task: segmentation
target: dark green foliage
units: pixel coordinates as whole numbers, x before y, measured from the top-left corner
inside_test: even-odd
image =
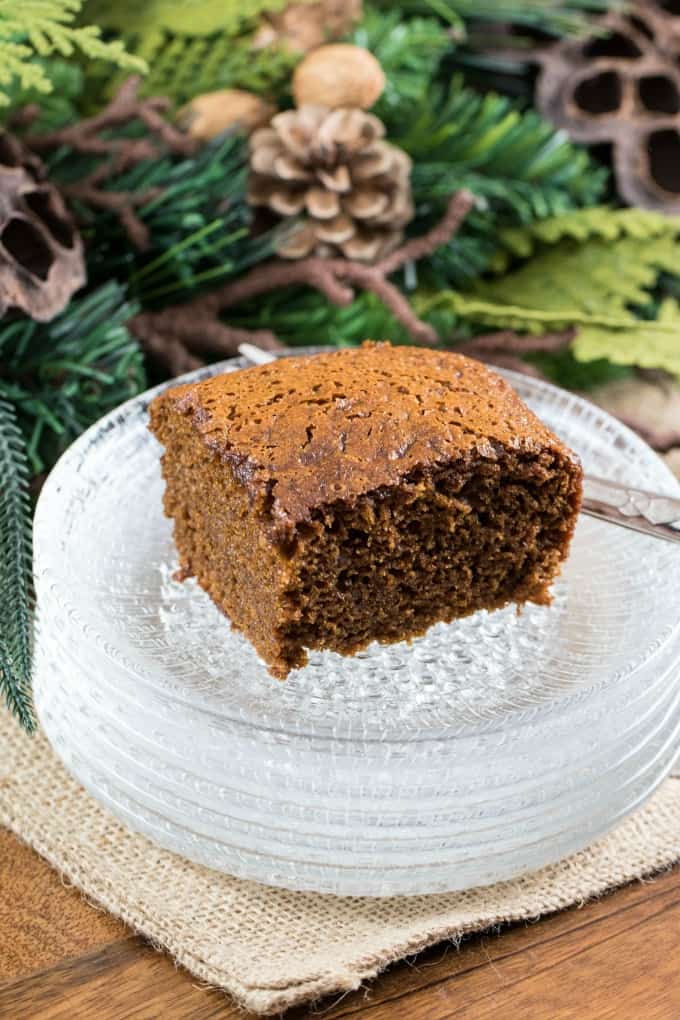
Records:
[[[150,68],[141,85],[140,94],[144,96],[169,96],[176,110],[197,95],[220,89],[233,88],[244,89],[279,100],[287,92],[292,72],[302,55],[274,45],[261,50],[252,50],[249,36],[233,39],[217,34],[209,37],[166,37],[165,43],[149,61]],[[126,77],[123,72],[114,76],[103,74],[96,66],[88,70],[87,85],[88,110],[95,110],[109,98]]]
[[[526,360],[534,364],[552,381],[566,388],[586,391],[607,383],[630,377],[633,373],[633,369],[626,366],[613,364],[605,359],[598,359],[585,363],[577,360],[569,349],[553,354],[539,353],[527,356]]]
[[[29,473],[22,436],[16,421],[12,405],[5,399],[4,385],[0,382],[0,511],[0,691],[9,707],[26,729],[32,730],[35,724],[30,693],[30,645],[31,623],[30,585],[31,573],[31,517],[27,486]]]
[[[505,23],[559,36],[581,34],[590,26],[592,15],[611,9],[624,7],[625,0],[537,0],[403,0],[399,7],[404,11],[418,13],[435,13],[452,26],[460,38],[464,37],[475,22]],[[391,6],[388,0],[379,0],[385,6]]]
[[[33,473],[45,472],[76,436],[105,413],[143,389],[145,382],[141,352],[124,325],[135,309],[125,299],[124,291],[118,284],[111,282],[84,296],[74,298],[65,312],[46,324],[23,319],[0,323],[0,362],[2,366],[1,391],[5,400],[13,406],[26,446],[26,457]]]
[[[440,60],[453,44],[445,25],[436,18],[413,17],[405,20],[399,10],[382,11],[368,5],[365,9],[363,18],[350,37],[350,41],[366,48],[377,57],[386,75],[386,89],[372,110],[380,119],[398,118],[406,103],[423,102],[436,75]]]
[[[252,302],[234,309],[229,314],[229,324],[246,328],[271,328],[285,344],[293,346],[310,346],[317,345],[350,346],[369,338],[378,339],[390,339],[394,342],[408,342],[408,336],[401,325],[397,323],[382,303],[372,293],[360,293],[351,305],[342,308],[331,304],[325,296],[314,290],[296,288],[265,295]]]
[[[199,289],[215,285],[225,278],[243,270],[270,251],[268,238],[254,239],[249,236],[250,210],[245,201],[245,184],[247,172],[247,150],[242,136],[228,135],[200,148],[195,156],[179,159],[170,155],[154,160],[146,160],[122,174],[112,174],[106,182],[106,190],[141,195],[156,188],[160,194],[137,207],[137,213],[149,231],[150,245],[142,254],[133,249],[119,221],[113,214],[75,203],[87,246],[89,280],[94,284],[115,278],[125,282],[129,295],[145,307],[190,296]],[[50,162],[50,174],[57,182],[68,183],[79,180],[91,166],[91,161],[63,149]]]
[[[481,199],[481,207],[468,217],[461,233],[430,260],[435,285],[463,285],[486,269],[497,247],[496,234],[503,227],[522,225],[578,207],[595,204],[601,196],[606,182],[606,171],[595,165],[585,151],[572,144],[533,111],[521,112],[509,99],[492,93],[482,96],[465,87],[457,76],[447,92],[434,87],[426,100],[388,121],[389,137],[406,150],[414,161],[412,184],[417,213],[411,229],[420,234],[441,211],[449,194],[465,186]]]

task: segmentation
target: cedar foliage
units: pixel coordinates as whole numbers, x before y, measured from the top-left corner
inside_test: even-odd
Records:
[[[0,106],[8,106],[12,98],[6,90],[16,79],[22,89],[45,93],[52,92],[52,82],[41,61],[33,58],[44,58],[54,54],[70,58],[77,50],[92,60],[105,60],[127,70],[146,71],[146,61],[127,53],[119,39],[107,43],[101,39],[101,29],[96,26],[75,26],[74,22],[82,6],[83,0],[0,0]]]

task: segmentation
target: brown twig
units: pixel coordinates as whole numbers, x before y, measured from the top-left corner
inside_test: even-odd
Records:
[[[326,296],[335,305],[346,306],[355,299],[355,287],[374,293],[417,342],[431,344],[438,341],[436,330],[419,318],[405,296],[387,277],[408,262],[421,259],[452,238],[474,203],[474,195],[462,190],[451,197],[442,220],[422,237],[409,240],[401,247],[376,264],[369,265],[340,258],[328,259],[313,257],[291,262],[275,259],[257,266],[247,274],[185,304],[172,306],[155,313],[145,313],[134,318],[129,325],[149,352],[157,356],[161,349],[163,337],[168,337],[172,351],[164,361],[173,371],[180,362],[195,364],[199,353],[232,354],[244,339],[272,350],[281,346],[274,334],[263,330],[253,335],[219,323],[218,314],[242,302],[284,287],[298,285],[310,286]],[[180,340],[186,349],[184,359],[178,354]]]
[[[51,132],[24,135],[23,142],[34,152],[40,154],[65,146],[83,154],[102,158],[101,162],[83,180],[59,188],[66,197],[92,207],[112,212],[117,216],[134,246],[141,250],[148,246],[148,229],[137,214],[136,209],[158,195],[158,189],[149,189],[143,193],[107,190],[104,186],[111,175],[121,173],[145,160],[157,158],[165,152],[181,155],[192,155],[200,144],[174,127],[163,115],[169,109],[170,101],[163,97],[139,98],[137,94],[140,78],[132,76],[124,82],[109,104],[98,114]],[[112,138],[101,135],[110,129],[126,125],[135,119],[143,121],[151,135],[143,138]],[[32,111],[28,108],[24,113],[24,122],[31,123]]]
[[[248,342],[267,350],[281,350],[282,345],[273,333],[267,330],[250,331],[224,324],[209,314],[198,314],[184,310],[178,312],[173,319],[166,317],[161,319],[164,313],[141,313],[127,323],[150,357],[172,375],[179,375],[199,367],[204,363],[200,355],[205,354],[228,357],[236,354],[241,343]]]

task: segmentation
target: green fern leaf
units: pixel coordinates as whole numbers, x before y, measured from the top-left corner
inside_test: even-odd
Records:
[[[589,362],[604,358],[615,364],[628,366],[633,365],[644,368],[660,368],[672,374],[680,381],[680,307],[674,299],[666,299],[660,306],[658,317],[654,322],[638,320],[633,328],[627,328],[624,334],[603,328],[593,323],[589,323],[580,328],[572,346],[573,354],[578,361]]]
[[[637,210],[586,210],[540,223],[512,235],[516,255],[527,251],[534,256],[503,276],[478,281],[466,292],[446,291],[413,299],[419,314],[431,317],[438,312],[447,312],[455,324],[466,323],[468,328],[495,327],[537,334],[548,330],[579,327],[571,352],[580,361],[607,359],[619,365],[637,365],[664,369],[678,376],[680,371],[677,306],[673,301],[662,304],[659,316],[651,321],[641,319],[634,310],[649,307],[661,272],[678,276],[680,267],[680,221]]]
[[[147,61],[149,72],[142,89],[144,95],[167,95],[178,105],[199,94],[218,89],[236,87],[278,96],[288,89],[292,69],[301,57],[277,45],[254,51],[251,44],[252,31],[263,14],[279,11],[288,5],[289,0],[171,0],[116,0],[87,0],[85,16],[105,28],[121,35],[127,49]],[[90,88],[96,93],[108,95],[118,80],[96,75],[88,75]]]
[[[27,730],[35,729],[30,690],[31,666],[30,656],[31,605],[29,592],[31,580],[31,518],[27,487],[28,468],[23,441],[12,406],[4,397],[0,389],[0,475],[2,482],[0,489],[0,691],[4,696],[8,706]]]
[[[618,238],[611,242],[595,238],[582,243],[566,240],[543,250],[519,268],[495,280],[479,282],[474,291],[487,302],[503,304],[519,304],[523,307],[548,312],[576,309],[587,315],[633,316],[627,309],[631,306],[645,304],[661,270],[675,272],[680,264],[680,245],[676,236],[668,235],[641,241],[636,237]]]
[[[662,236],[674,236],[680,234],[680,218],[667,216],[637,208],[615,210],[606,206],[596,206],[589,208],[575,210],[534,222],[526,226],[505,228],[499,231],[498,240],[505,250],[498,253],[489,267],[496,272],[505,272],[513,257],[526,259],[543,245],[552,245],[568,238],[581,243],[591,239],[612,242],[621,237],[628,237],[643,241]]]

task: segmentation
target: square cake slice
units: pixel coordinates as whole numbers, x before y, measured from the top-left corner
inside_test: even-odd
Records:
[[[250,640],[274,676],[284,679],[291,669],[305,665],[308,649],[329,649],[348,655],[375,640],[387,643],[419,636],[435,623],[515,603],[550,601],[548,589],[566,556],[581,502],[582,472],[579,460],[524,404],[506,381],[479,363],[458,354],[368,342],[360,348],[281,360],[168,390],[151,404],[151,429],[164,446],[165,512],[172,519],[183,572],[194,576],[231,621]]]

